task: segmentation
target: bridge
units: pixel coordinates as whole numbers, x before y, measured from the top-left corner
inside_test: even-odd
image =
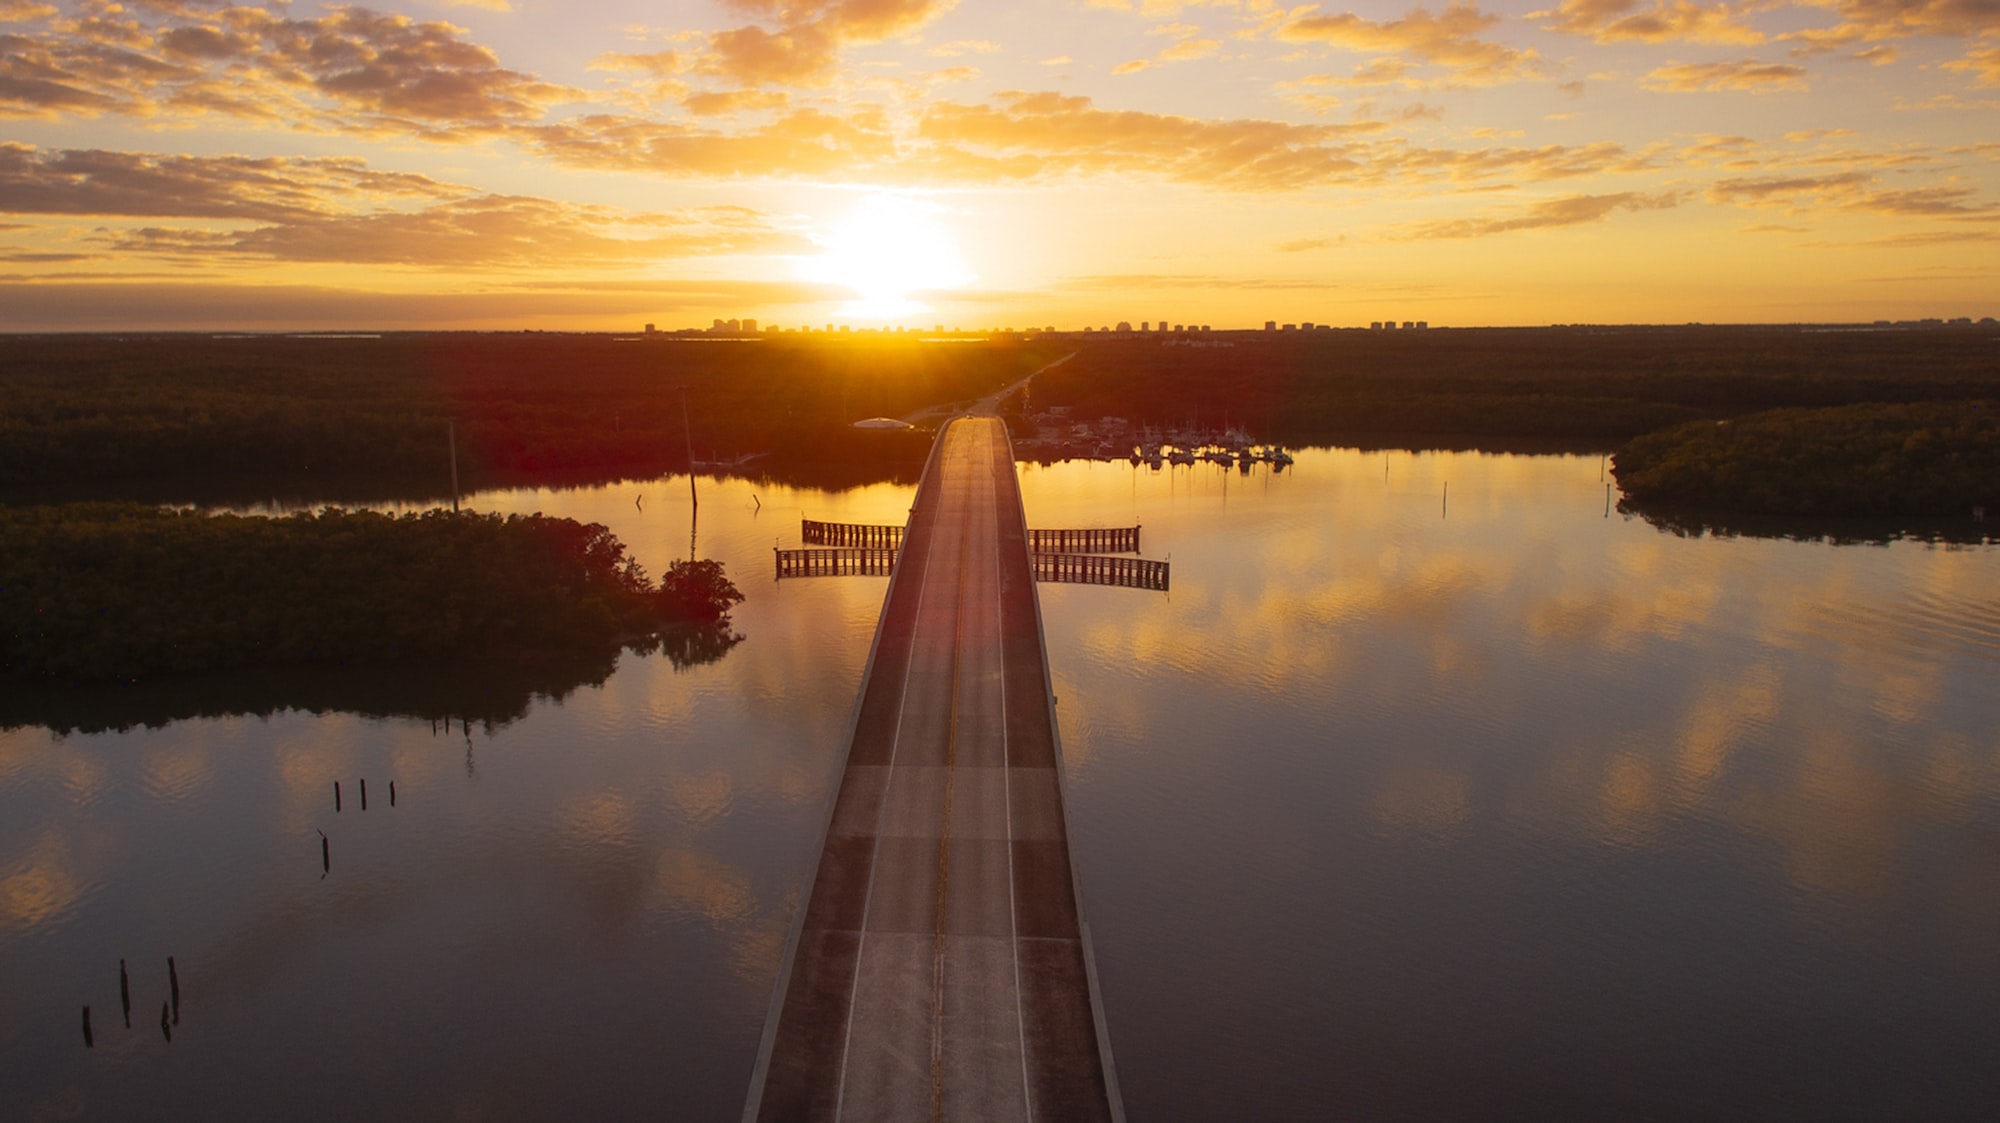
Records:
[[[885,598],[821,852],[787,944],[744,1115],[745,1120],[1123,1120],[1067,834],[1062,768],[1028,540],[1007,432],[993,417],[950,422],[933,448]]]

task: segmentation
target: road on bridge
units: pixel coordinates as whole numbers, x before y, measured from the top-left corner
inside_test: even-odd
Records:
[[[809,895],[788,947],[744,1117],[749,1120],[1122,1120],[1067,839],[1059,754],[1036,596],[1015,469],[1003,424],[983,417],[956,419],[941,434],[920,487],[864,680],[847,759]]]

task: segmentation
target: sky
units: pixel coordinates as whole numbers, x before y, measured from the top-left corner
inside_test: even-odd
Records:
[[[395,0],[380,7],[189,0],[0,0],[0,330],[671,329],[748,316],[767,326],[1048,327],[1071,330],[1126,321],[1251,328],[1269,320],[1355,326],[1386,318],[1457,326],[1555,323],[1824,322],[2000,314],[2000,0],[1539,0],[1411,5],[1395,0],[1289,6],[1263,0],[679,0]]]

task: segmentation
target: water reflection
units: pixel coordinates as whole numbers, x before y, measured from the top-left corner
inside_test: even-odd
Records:
[[[1873,1111],[1971,1117],[1981,1077],[1924,1052],[1938,1043],[1884,1035],[1880,999],[1946,1008],[1957,1033],[2000,1044],[2000,969],[1963,953],[2000,935],[1991,859],[2000,811],[2000,705],[1989,685],[2000,629],[1994,550],[1904,542],[1858,550],[1816,540],[1680,538],[1636,517],[1606,517],[1598,458],[1374,455],[1336,450],[1303,454],[1292,473],[1247,487],[1200,468],[1169,477],[1052,471],[1023,476],[1030,517],[1097,504],[1103,523],[1137,521],[1175,564],[1175,591],[1163,606],[1114,605],[1069,589],[1041,589],[1072,782],[1072,816],[1128,1106],[1136,1118],[1309,1117],[1317,1104],[1354,1118],[1514,1113],[1628,1116],[1642,1103],[1671,1116]],[[1868,1092],[1845,1101],[1784,1075],[1833,1065],[1862,1075]],[[1748,1016],[1767,1027],[1761,1041],[1718,1030]],[[1214,1042],[1197,1071],[1184,1067],[1195,1039]],[[1945,971],[1910,997],[1911,972]],[[1711,1086],[1693,1093],[1682,1082],[1697,1067]]]
[[[2000,1039],[2000,745],[1998,549],[1682,537],[1605,510],[1599,458],[1307,451],[1283,474],[1075,463],[1022,470],[1029,522],[1041,526],[1144,525],[1146,556],[1173,560],[1174,590],[1147,598],[1088,586],[1039,585],[1069,777],[1070,819],[1119,1068],[1133,1118],[1979,1117],[1991,1107],[1979,1058]],[[730,479],[702,485],[702,543],[749,595],[720,661],[678,660],[670,648],[513,680],[336,676],[270,688],[193,684],[8,701],[0,737],[0,1119],[50,1112],[141,1118],[622,1118],[666,1104],[688,1118],[732,1118],[740,1108],[797,891],[812,858],[885,580],[773,581],[768,553],[799,521],[900,522],[908,488],[819,491]],[[473,494],[472,509],[562,514],[609,525],[653,573],[688,550],[685,481]],[[189,962],[194,1016],[169,1047],[149,1025],[163,952]],[[334,811],[329,787],[366,776],[399,783],[399,810]],[[134,1031],[119,1028],[108,963],[133,962]],[[78,1044],[78,1005],[97,1008],[94,1050]],[[320,830],[342,859],[319,881]]]

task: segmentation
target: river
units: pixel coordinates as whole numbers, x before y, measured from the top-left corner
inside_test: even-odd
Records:
[[[1071,801],[1070,821],[1119,1078],[1133,1120],[1551,1118],[1989,1118],[2000,994],[2000,546],[1680,536],[1610,509],[1598,457],[1306,450],[1284,473],[1072,463],[1021,469],[1030,526],[1143,525],[1144,556],[1172,561],[1171,593],[1051,584],[1040,589]],[[799,519],[900,523],[912,490],[886,485],[830,493],[704,478],[694,550],[722,561],[748,597],[734,615],[744,641],[709,663],[627,654],[615,668],[542,687],[393,675],[316,684],[169,683],[66,697],[0,731],[0,1119],[730,1119],[740,1110],[788,923],[814,854],[886,579],[772,580],[771,547],[798,545]],[[594,488],[480,492],[468,506],[607,523],[655,573],[691,550],[687,480],[683,477]],[[426,691],[446,691],[472,719],[439,723]],[[128,971],[132,1027],[121,1013],[119,961]]]

